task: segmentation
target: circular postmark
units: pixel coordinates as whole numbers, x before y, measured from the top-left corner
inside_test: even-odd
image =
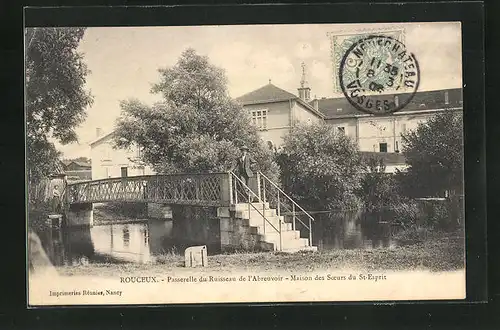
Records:
[[[420,79],[420,72],[417,60],[413,54],[408,51],[403,43],[389,36],[371,35],[356,42],[346,51],[341,61],[339,69],[339,80],[342,91],[350,103],[359,110],[370,114],[381,115],[395,112],[405,107],[411,100],[417,91]]]

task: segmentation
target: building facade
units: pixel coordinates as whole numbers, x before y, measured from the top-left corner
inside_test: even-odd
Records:
[[[269,145],[278,148],[282,145],[283,139],[298,122],[318,122],[324,120],[324,115],[307,102],[305,97],[302,99],[270,83],[258,89],[244,95],[236,99],[249,113],[253,124],[257,127],[260,137]]]
[[[113,143],[114,131],[104,135],[100,135],[98,129],[97,138],[90,143],[91,150],[92,176],[92,180],[111,178],[154,174],[154,171],[148,166],[143,165],[140,160],[141,156],[141,151],[136,145],[128,149],[117,149],[113,148]]]
[[[403,158],[400,154],[403,148],[401,134],[414,129],[435,114],[446,111],[463,111],[462,91],[460,88],[417,92],[408,105],[398,112],[384,116],[374,116],[360,111],[351,105],[345,97],[310,99],[311,91],[303,78],[298,89],[298,96],[269,83],[236,99],[250,115],[252,123],[256,127],[261,138],[272,149],[279,149],[285,136],[299,123],[323,122],[335,126],[337,130],[353,139],[362,153],[375,155],[379,154],[386,162],[386,172],[394,172],[398,169],[403,170],[407,167]],[[98,132],[98,136],[91,144],[92,180],[107,178],[155,174],[151,168],[140,163],[141,154],[140,149],[134,146],[129,149],[113,149],[113,132],[103,135]],[[400,99],[407,99],[402,94],[389,95],[397,105]]]
[[[278,148],[282,145],[284,136],[299,122],[316,122],[323,121],[328,124],[335,126],[340,133],[345,134],[357,143],[359,150],[367,154],[374,153],[384,153],[382,159],[390,162],[386,167],[386,172],[394,172],[398,169],[403,170],[407,167],[403,157],[389,154],[399,154],[403,148],[401,135],[407,131],[412,130],[435,114],[447,111],[463,111],[462,91],[460,88],[418,92],[413,97],[410,103],[398,112],[384,116],[376,116],[362,112],[351,105],[345,97],[310,99],[310,89],[304,86],[304,78],[298,91],[298,96],[279,88],[270,83],[237,99],[252,116],[252,122],[256,125],[260,135],[265,142]],[[386,99],[392,97],[397,106],[400,99],[406,99],[405,94],[382,95]]]
[[[73,160],[74,161],[69,161],[63,162],[64,171],[67,176],[68,182],[74,182],[91,180],[92,178],[91,171],[92,167],[90,162],[77,161]]]
[[[357,142],[360,151],[375,152],[400,152],[402,148],[401,134],[414,129],[421,123],[425,122],[433,115],[446,111],[463,111],[462,89],[446,89],[444,90],[417,92],[409,104],[399,111],[386,116],[373,116],[360,111],[351,105],[346,98],[328,98],[316,99],[310,102],[316,109],[324,114],[326,123],[333,125]],[[401,94],[383,95],[384,98],[391,97],[397,105],[400,98],[404,99],[408,97]]]

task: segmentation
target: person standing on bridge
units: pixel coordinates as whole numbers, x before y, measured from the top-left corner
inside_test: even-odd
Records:
[[[60,209],[60,205],[61,201],[60,200],[61,194],[57,185],[55,185],[53,189],[52,198],[52,211],[55,213],[59,213]]]
[[[253,158],[248,152],[249,150],[247,146],[243,146],[239,149],[241,150],[241,155],[242,156],[238,157],[236,166],[234,170],[243,183],[253,191],[257,193],[254,182],[254,174],[251,167],[257,162]]]

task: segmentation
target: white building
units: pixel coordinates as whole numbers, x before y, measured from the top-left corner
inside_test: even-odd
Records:
[[[402,151],[401,134],[417,127],[419,123],[424,122],[435,114],[446,111],[463,111],[462,91],[460,88],[431,91],[417,92],[409,103],[402,110],[386,116],[374,116],[360,111],[351,105],[345,97],[310,99],[311,90],[302,82],[297,95],[269,83],[238,98],[237,101],[250,113],[252,122],[257,128],[262,139],[272,148],[280,148],[284,138],[298,122],[318,122],[323,121],[333,126],[357,142],[360,151],[367,153],[384,153],[381,157],[386,163],[386,172],[394,172],[398,169],[406,169],[404,158],[400,153]],[[113,131],[105,135],[99,135],[91,144],[92,180],[115,177],[155,174],[150,168],[139,163],[140,151],[136,146],[126,150],[112,148]],[[384,98],[392,97],[397,105],[399,98],[407,98],[402,93],[392,95],[384,95]]]
[[[92,173],[92,180],[104,179],[108,178],[133,176],[154,174],[153,170],[140,162],[141,155],[140,150],[136,145],[128,149],[117,149],[113,148],[113,143],[114,131],[111,132],[104,135],[100,134],[100,129],[96,129],[97,138],[90,143],[91,151]]]

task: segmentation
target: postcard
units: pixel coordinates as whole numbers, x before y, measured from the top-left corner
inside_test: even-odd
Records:
[[[462,63],[461,22],[361,23],[353,24],[295,24],[126,27],[26,27],[25,31],[25,88],[28,269],[28,306],[165,304],[457,300],[466,299]]]

